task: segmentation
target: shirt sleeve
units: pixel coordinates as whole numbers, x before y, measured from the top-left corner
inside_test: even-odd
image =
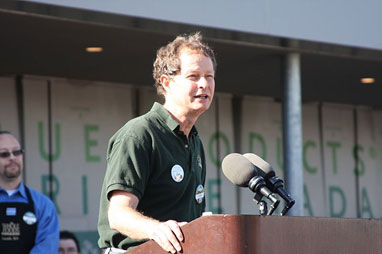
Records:
[[[134,194],[140,199],[144,193],[145,188],[150,174],[150,156],[151,152],[150,147],[150,141],[143,138],[138,138],[134,136],[124,136],[122,139],[115,143],[109,155],[107,174],[105,179],[106,183],[107,193],[108,197],[113,190],[123,190]]]
[[[29,254],[53,253],[57,253],[59,246],[59,221],[55,206],[53,202],[45,196],[39,193],[34,193],[35,195],[32,194],[35,204],[35,209],[37,220],[37,231],[35,240],[35,244]]]

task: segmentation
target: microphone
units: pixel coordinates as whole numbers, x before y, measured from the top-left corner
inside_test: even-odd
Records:
[[[267,187],[263,177],[259,176],[258,172],[254,164],[242,155],[238,153],[231,153],[224,158],[222,162],[222,169],[224,174],[232,183],[241,187],[249,187],[249,189],[255,193],[266,197],[272,202],[271,209],[268,213],[270,216],[277,207],[280,201],[276,198],[275,194],[270,191]]]
[[[275,172],[271,165],[255,154],[251,153],[247,153],[243,155],[243,156],[249,160],[258,170],[259,175],[263,177],[267,183],[267,187],[273,192],[277,193],[278,194],[285,200],[287,204],[286,206],[281,213],[281,215],[285,215],[290,208],[294,205],[295,201],[291,196],[286,190],[284,187],[284,182],[276,176]]]

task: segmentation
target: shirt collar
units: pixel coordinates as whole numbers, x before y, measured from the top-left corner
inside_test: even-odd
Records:
[[[25,186],[23,182],[20,182],[19,186],[16,190],[16,191],[12,196],[16,195],[16,194],[20,193],[20,194],[23,198],[27,198],[26,192],[25,190]],[[0,190],[5,192],[6,193],[5,189],[4,189],[0,187]]]
[[[179,124],[163,106],[163,105],[160,104],[156,102],[154,102],[153,106],[151,110],[151,111],[156,112],[159,116],[160,119],[165,122],[166,125],[173,131],[179,127]]]
[[[159,115],[160,119],[164,121],[165,123],[172,131],[179,132],[179,129],[180,125],[162,105],[156,102],[154,102],[151,111],[155,112]],[[194,125],[190,131],[190,135],[196,135],[198,134],[197,130]]]

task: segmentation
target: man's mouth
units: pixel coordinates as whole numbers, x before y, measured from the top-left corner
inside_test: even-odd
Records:
[[[195,98],[207,99],[208,97],[208,95],[196,95]]]
[[[8,168],[17,168],[20,166],[16,163],[11,163],[6,166]]]

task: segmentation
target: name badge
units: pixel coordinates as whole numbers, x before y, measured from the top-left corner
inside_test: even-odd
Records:
[[[17,211],[16,208],[17,207],[7,207],[6,212],[6,216],[16,216]]]

